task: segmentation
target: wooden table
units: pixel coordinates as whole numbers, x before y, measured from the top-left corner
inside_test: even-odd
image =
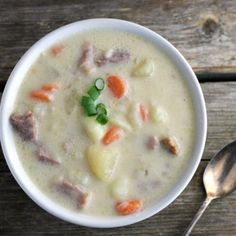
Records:
[[[187,225],[199,207],[205,196],[202,181],[203,170],[214,153],[224,145],[236,139],[236,0],[193,0],[185,1],[177,0],[173,1],[153,0],[132,1],[124,0],[86,0],[82,1],[70,0],[21,0],[0,0],[0,87],[2,92],[9,74],[20,57],[32,44],[47,33],[65,24],[83,19],[101,17],[107,17],[118,18],[133,21],[143,25],[159,33],[169,40],[188,60],[196,73],[202,87],[206,100],[208,115],[208,136],[205,151],[198,169],[191,182],[182,194],[168,207],[158,214],[142,222],[126,227],[111,229],[91,229],[64,222],[50,215],[35,204],[20,188],[12,176],[1,153],[0,168],[0,235],[15,235],[19,236],[38,235],[111,235],[180,235]],[[236,235],[236,192],[225,198],[214,202],[205,213],[195,228],[192,235],[232,235]]]

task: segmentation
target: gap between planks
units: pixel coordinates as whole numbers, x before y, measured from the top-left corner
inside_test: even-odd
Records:
[[[214,73],[210,72],[211,73],[195,73],[197,78],[200,83],[221,82],[236,82],[236,73],[217,73],[219,72]],[[6,83],[6,81],[4,80],[0,80],[0,93],[2,93],[5,87]]]

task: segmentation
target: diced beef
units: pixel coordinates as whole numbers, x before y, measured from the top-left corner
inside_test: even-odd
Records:
[[[124,50],[120,50],[118,49],[116,50],[115,50],[109,58],[108,57],[110,63],[117,63],[129,60],[130,56],[129,52]]]
[[[37,152],[38,160],[42,162],[47,163],[51,165],[59,165],[60,163],[60,161],[52,157],[52,155],[44,144],[38,142],[36,145],[37,145]]]
[[[79,65],[81,69],[84,73],[89,73],[87,74],[94,72],[96,69],[94,62],[94,58],[95,50],[94,46],[90,43],[89,42],[85,42],[82,46],[82,54],[79,61]]]
[[[175,138],[173,137],[167,137],[161,140],[161,145],[162,143],[163,147],[170,151],[172,154],[177,155],[178,155],[180,150],[179,151],[179,147]]]
[[[103,55],[99,58],[98,58],[96,62],[98,66],[102,66],[111,63],[118,63],[126,61],[128,61],[130,57],[130,53],[129,52],[125,50],[117,49],[118,50],[113,50],[107,51],[109,52],[104,55]]]
[[[10,122],[14,128],[24,140],[29,141],[35,141],[36,137],[36,133],[35,120],[33,113],[30,111],[29,111],[22,114],[13,113],[10,117]]]
[[[158,148],[159,142],[158,138],[155,136],[150,136],[147,141],[146,145],[148,149],[153,150]]]
[[[71,183],[65,180],[59,180],[56,184],[56,186],[57,190],[63,193],[71,198],[76,200],[79,208],[84,208],[88,202],[88,200],[89,194],[83,190],[83,189],[76,185],[74,185]]]

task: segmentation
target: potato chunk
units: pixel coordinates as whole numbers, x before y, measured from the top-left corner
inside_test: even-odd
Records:
[[[85,130],[89,138],[94,142],[99,142],[102,138],[104,136],[105,130],[104,126],[102,126],[98,123],[93,118],[89,117],[87,118],[85,118],[84,123]]]
[[[119,178],[112,183],[111,188],[111,192],[114,197],[118,199],[125,199],[128,195],[129,191],[130,183],[129,179],[125,177],[121,177]]]
[[[167,122],[169,117],[168,118],[168,114],[163,108],[156,105],[152,105],[151,110],[151,116],[154,122],[161,123],[165,123]]]
[[[134,69],[132,73],[132,75],[138,78],[142,78],[151,77],[154,71],[154,64],[152,60],[150,59],[146,59],[142,61],[134,68]]]
[[[87,151],[87,159],[90,167],[92,171],[98,179],[105,182],[109,182],[111,181],[117,166],[119,158],[119,153],[113,148],[104,147],[97,145],[93,145],[95,146],[90,146]]]

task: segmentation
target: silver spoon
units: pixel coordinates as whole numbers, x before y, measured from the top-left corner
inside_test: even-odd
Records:
[[[223,197],[234,191],[236,188],[236,141],[235,141],[227,145],[216,154],[211,160],[204,171],[203,180],[207,196],[202,205],[194,217],[192,221],[186,230],[183,235],[185,236],[189,236],[193,228],[202,215],[205,210],[211,202],[214,199]]]

